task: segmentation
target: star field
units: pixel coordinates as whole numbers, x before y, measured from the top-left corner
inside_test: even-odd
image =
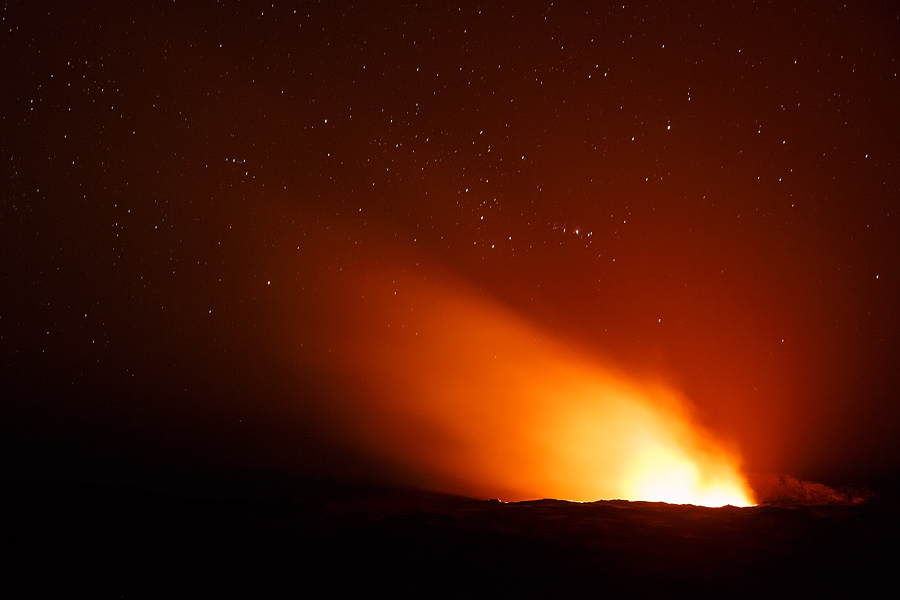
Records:
[[[152,472],[156,455],[243,466],[315,464],[323,447],[356,456],[321,427],[321,400],[344,394],[291,364],[282,352],[292,334],[312,349],[330,323],[322,290],[371,258],[429,282],[434,264],[451,273],[454,289],[483,293],[547,330],[635,372],[661,374],[687,393],[706,422],[740,446],[751,469],[844,480],[898,472],[900,455],[894,447],[897,420],[900,266],[900,60],[897,9],[875,3],[542,3],[506,4],[175,2],[131,8],[116,4],[7,3],[2,7],[0,119],[0,249],[0,365],[7,394],[7,451],[22,460],[6,470],[63,473],[57,457],[71,451],[73,468],[99,473]],[[289,333],[282,318],[288,305],[299,325]],[[280,443],[296,445],[290,459],[272,448]],[[356,289],[363,307],[376,292]]]

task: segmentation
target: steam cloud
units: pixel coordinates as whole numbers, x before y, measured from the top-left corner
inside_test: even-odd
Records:
[[[465,288],[437,266],[381,248],[355,258],[351,266],[319,271],[312,294],[306,294],[300,319],[295,314],[296,360],[343,388],[349,399],[343,425],[347,436],[419,475],[419,483],[439,490],[512,500],[545,497],[590,501],[606,497],[715,505],[752,503],[751,494],[738,468],[738,458],[695,422],[683,398],[659,383],[637,381],[552,337],[506,307],[484,295]]]

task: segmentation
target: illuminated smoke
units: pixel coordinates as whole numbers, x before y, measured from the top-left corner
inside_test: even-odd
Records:
[[[421,475],[416,483],[443,491],[513,500],[549,497],[581,501],[616,498],[718,506],[752,504],[752,496],[738,468],[738,459],[694,422],[678,394],[658,384],[637,382],[560,342],[500,304],[474,292],[464,292],[436,267],[404,269],[373,260],[357,262],[357,269],[332,273],[317,294],[323,324],[312,336],[307,327],[302,360],[314,363],[321,376],[350,389],[352,417],[347,419],[348,434],[372,451]]]
[[[819,482],[805,481],[790,475],[757,475],[753,476],[752,485],[760,504],[791,505],[855,504],[861,503],[875,496],[870,490],[862,488],[834,488]]]

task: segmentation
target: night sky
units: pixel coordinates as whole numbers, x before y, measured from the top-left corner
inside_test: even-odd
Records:
[[[4,476],[112,481],[183,489],[204,481],[275,476],[418,483],[428,479],[360,432],[371,389],[364,384],[379,364],[346,358],[355,338],[397,349],[402,364],[413,354],[408,339],[458,307],[487,306],[471,323],[502,313],[580,356],[639,381],[662,381],[691,401],[697,421],[739,450],[748,472],[784,474],[840,485],[893,482],[900,471],[900,88],[900,10],[890,2],[469,3],[180,2],[120,3],[6,2],[2,9],[0,84],[0,433]],[[454,365],[435,344],[420,362]],[[491,371],[490,359],[468,356],[464,362]]]

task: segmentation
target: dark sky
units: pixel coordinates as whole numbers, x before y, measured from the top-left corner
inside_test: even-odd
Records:
[[[11,475],[182,484],[201,472],[309,474],[391,480],[416,477],[354,436],[354,405],[366,402],[358,371],[329,358],[331,337],[371,334],[377,296],[401,277],[449,298],[478,296],[586,355],[639,379],[662,379],[692,401],[700,422],[739,448],[748,471],[791,474],[841,484],[891,478],[900,470],[900,164],[900,10],[889,2],[469,3],[175,2],[4,3],[0,36],[0,359],[4,472]],[[391,312],[396,328],[409,323]]]

